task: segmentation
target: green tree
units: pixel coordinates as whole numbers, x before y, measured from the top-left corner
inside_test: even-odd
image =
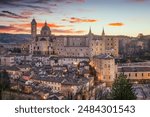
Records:
[[[133,90],[132,85],[129,81],[124,74],[120,74],[118,78],[116,78],[112,86],[112,90],[111,95],[112,99],[117,100],[132,100],[136,99],[136,96]]]

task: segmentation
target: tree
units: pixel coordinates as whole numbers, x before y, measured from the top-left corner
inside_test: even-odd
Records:
[[[9,89],[10,81],[9,76],[6,70],[4,70],[0,72],[0,99],[2,99],[2,92],[7,89]]]
[[[112,86],[112,90],[111,95],[112,99],[117,100],[132,100],[136,99],[136,96],[133,90],[132,85],[129,81],[124,74],[120,74],[118,78],[116,78]]]

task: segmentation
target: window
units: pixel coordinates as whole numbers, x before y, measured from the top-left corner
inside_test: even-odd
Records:
[[[144,76],[143,72],[142,74],[142,78]]]
[[[137,77],[137,73],[135,73],[135,77]]]
[[[129,74],[129,78],[131,76],[130,72]]]

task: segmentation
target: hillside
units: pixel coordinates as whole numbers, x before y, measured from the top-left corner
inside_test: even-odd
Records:
[[[29,40],[31,37],[31,35],[29,34],[13,34],[1,33],[0,36],[0,43],[23,43],[29,41]]]

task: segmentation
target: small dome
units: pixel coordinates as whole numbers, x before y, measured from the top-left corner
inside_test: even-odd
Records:
[[[41,35],[46,36],[50,35],[51,33],[51,31],[46,22],[45,21],[45,25],[42,27],[41,31]]]

